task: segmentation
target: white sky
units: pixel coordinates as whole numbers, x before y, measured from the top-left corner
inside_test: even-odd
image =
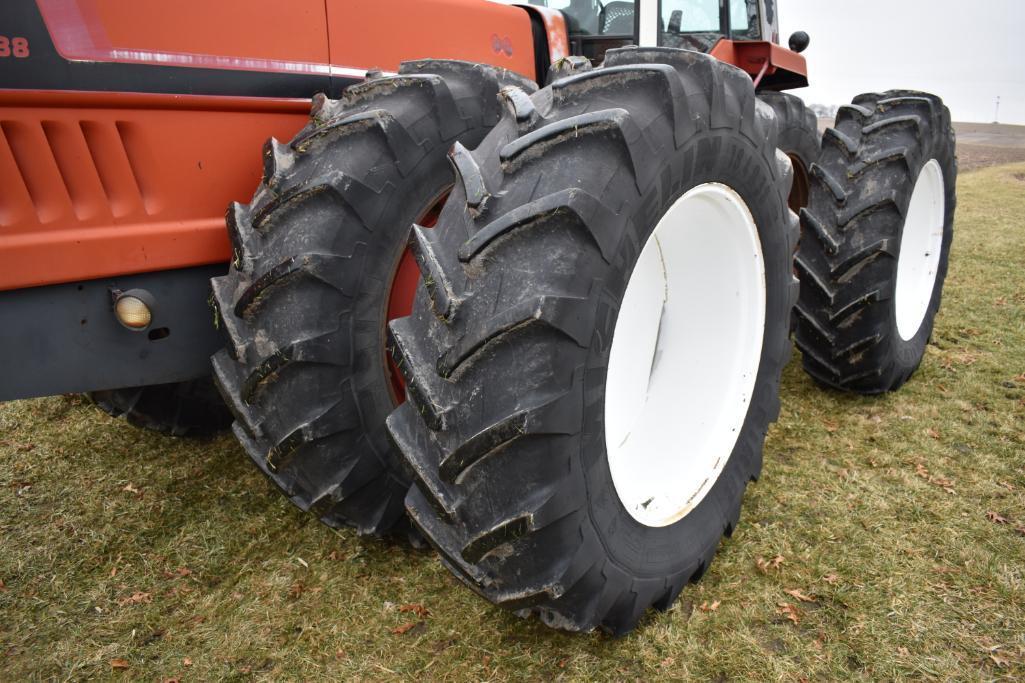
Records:
[[[956,121],[993,122],[996,96],[1000,96],[999,122],[1025,124],[1025,0],[778,0],[781,40],[784,45],[792,31],[805,30],[811,37],[810,47],[803,53],[808,61],[810,87],[793,91],[809,103],[843,105],[858,93],[893,88],[909,88],[933,92],[943,97]]]

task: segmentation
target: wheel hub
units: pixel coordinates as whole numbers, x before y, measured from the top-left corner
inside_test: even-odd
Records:
[[[943,243],[945,212],[944,179],[939,163],[933,158],[923,167],[913,189],[902,233],[898,259],[894,299],[896,322],[899,335],[905,342],[913,339],[917,334],[923,322],[933,295]]]
[[[650,527],[666,526],[684,517],[709,491],[729,459],[746,418],[761,357],[766,301],[765,267],[757,227],[744,200],[730,187],[708,182],[691,189],[670,207],[649,237],[630,276],[614,332],[606,382],[605,434],[609,465],[618,497],[633,518]]]

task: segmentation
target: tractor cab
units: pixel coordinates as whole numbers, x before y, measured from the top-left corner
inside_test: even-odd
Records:
[[[760,89],[777,90],[802,87],[808,85],[806,61],[798,54],[808,46],[807,34],[799,32],[790,37],[790,50],[780,46],[778,20],[774,0],[615,0],[603,3],[598,0],[531,0],[531,4],[559,10],[565,18],[571,53],[586,56],[595,63],[601,62],[607,50],[629,45],[672,47],[705,52],[748,71]]]

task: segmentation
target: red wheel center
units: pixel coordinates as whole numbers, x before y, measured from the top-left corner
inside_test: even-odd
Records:
[[[387,305],[386,322],[411,315],[416,289],[420,280],[420,271],[411,250],[407,247],[402,254],[393,276]],[[405,384],[401,373],[389,354],[385,352],[386,369],[391,383],[393,400],[396,406],[405,401]],[[415,222],[422,227],[434,228],[449,194],[447,190],[429,206]]]

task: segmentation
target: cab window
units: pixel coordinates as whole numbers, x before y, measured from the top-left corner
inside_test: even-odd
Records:
[[[530,0],[530,4],[544,6],[561,11],[566,19],[568,32],[572,35],[605,36],[633,36],[635,32],[635,2],[631,0],[615,0],[604,2],[596,0]]]
[[[720,0],[662,0],[659,21],[659,45],[707,52],[725,35],[726,27],[720,12]],[[729,0],[729,29],[732,38],[742,40],[759,40],[759,0]]]
[[[742,40],[760,40],[759,0],[730,0],[730,26],[733,39]]]
[[[721,22],[719,0],[662,0],[659,21],[659,45],[707,52],[722,36],[723,27]]]

